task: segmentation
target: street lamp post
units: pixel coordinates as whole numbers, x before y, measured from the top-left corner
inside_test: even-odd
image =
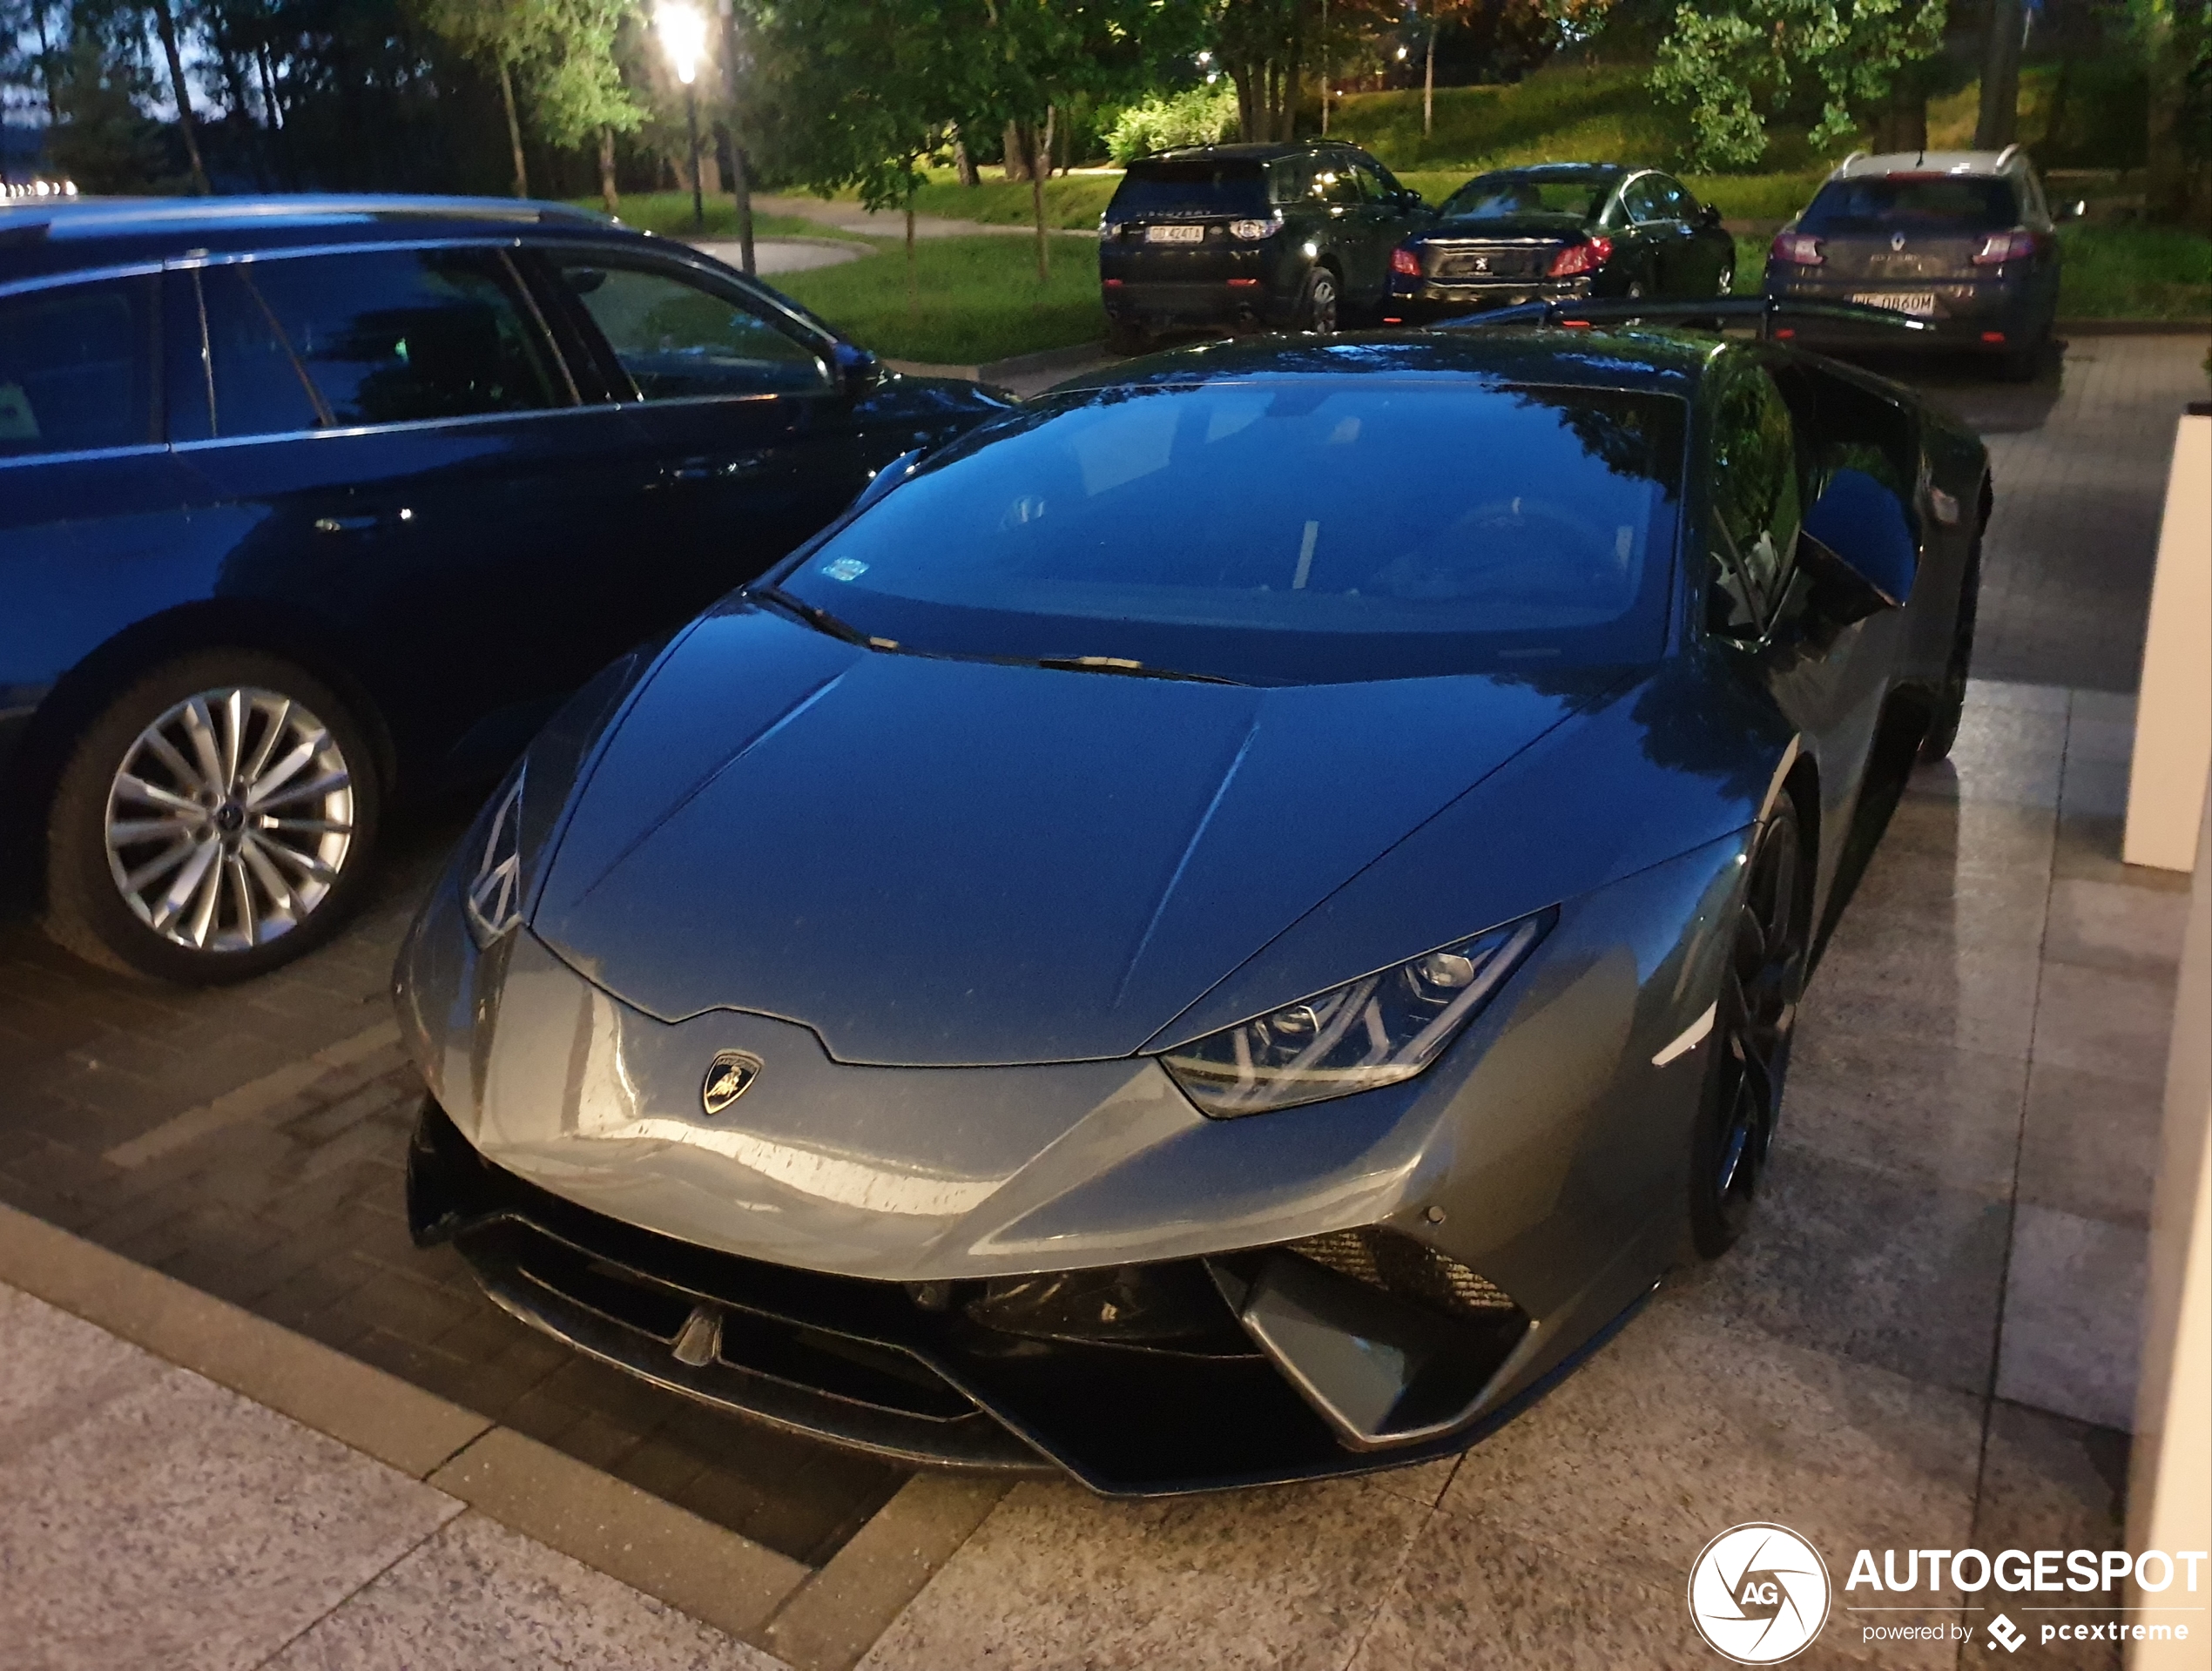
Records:
[[[655,23],[678,77],[685,87],[695,231],[705,230],[700,142],[697,111],[696,78],[699,60],[703,57],[706,33],[705,20],[694,6],[671,0],[658,8]]]

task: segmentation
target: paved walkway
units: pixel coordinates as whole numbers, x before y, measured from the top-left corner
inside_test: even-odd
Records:
[[[903,212],[897,210],[868,210],[852,201],[827,201],[808,195],[772,195],[754,198],[755,212],[805,219],[836,231],[873,237],[904,239],[906,229]],[[992,224],[961,219],[919,214],[914,218],[914,236],[930,239],[972,235],[1035,237],[1033,224]],[[1054,235],[1096,240],[1096,231],[1085,229],[1048,228]]]
[[[780,1661],[491,1519],[455,1497],[7,1285],[0,1288],[0,1657],[12,1671],[79,1671],[83,1668],[269,1668],[271,1671],[488,1670],[556,1666],[583,1671],[775,1671]]]

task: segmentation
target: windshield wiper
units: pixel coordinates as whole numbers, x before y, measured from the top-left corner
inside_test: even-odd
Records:
[[[1032,664],[1042,668],[1168,680],[1234,685],[1243,682],[1220,676],[1169,669],[1153,668],[1132,659],[1099,656],[1038,657]]]
[[[898,650],[897,641],[869,636],[834,615],[774,586],[748,588],[744,595],[777,607],[824,634],[859,646],[880,650]]]

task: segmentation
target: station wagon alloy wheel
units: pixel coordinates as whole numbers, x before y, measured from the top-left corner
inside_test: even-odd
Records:
[[[326,900],[347,859],[354,835],[354,778],[344,752],[320,718],[303,704],[273,691],[235,686],[198,693],[172,707],[138,734],[112,779],[105,831],[110,871],[125,903],[146,926],[177,945],[196,951],[236,951],[264,945],[294,929]]]

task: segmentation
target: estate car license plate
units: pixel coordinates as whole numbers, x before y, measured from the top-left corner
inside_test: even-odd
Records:
[[[1851,295],[1851,300],[1858,304],[1882,308],[1916,316],[1930,316],[1934,313],[1936,299],[1933,293],[1861,293]]]
[[[1197,224],[1148,225],[1145,232],[1145,241],[1152,243],[1202,243],[1205,234],[1204,226]]]

